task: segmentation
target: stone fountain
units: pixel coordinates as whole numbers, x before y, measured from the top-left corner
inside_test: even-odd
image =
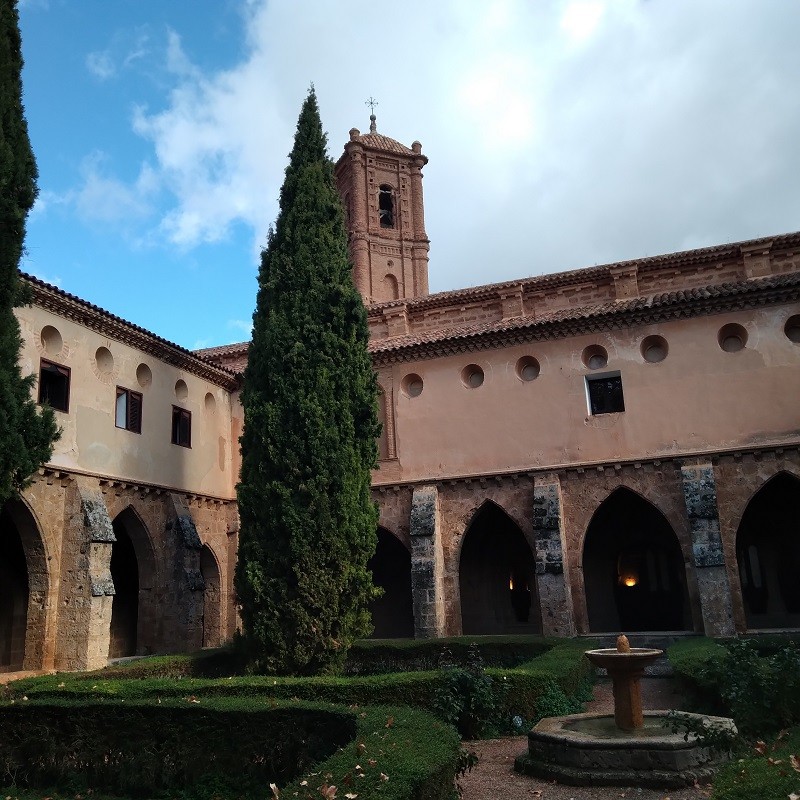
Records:
[[[662,650],[630,647],[627,637],[619,636],[616,648],[591,650],[585,653],[593,665],[607,670],[613,684],[614,714],[587,713],[543,719],[529,732],[529,751],[516,759],[515,767],[517,771],[573,785],[632,785],[659,788],[673,788],[709,781],[719,764],[728,759],[728,754],[716,751],[698,740],[693,734],[673,733],[664,723],[668,710],[642,711],[640,680],[645,669],[662,655]],[[736,732],[732,719],[691,714],[681,714],[704,725]]]

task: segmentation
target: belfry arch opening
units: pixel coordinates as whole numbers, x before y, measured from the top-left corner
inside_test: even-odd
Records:
[[[800,628],[800,494],[800,480],[786,473],[781,473],[768,481],[753,497],[747,505],[737,532],[736,551],[741,589],[748,629],[780,628]]]
[[[46,557],[42,538],[33,515],[21,500],[10,500],[0,508],[0,672],[39,668],[43,667],[46,620],[46,600],[49,588]]]
[[[110,569],[115,592],[112,603],[109,658],[115,658],[155,652],[154,638],[158,611],[152,590],[154,577],[154,558],[147,530],[138,515],[129,507],[120,513],[112,522],[116,540],[112,546]]]
[[[379,187],[378,201],[379,219],[381,228],[395,228],[395,212],[394,191],[391,186],[384,184]]]
[[[378,541],[375,553],[368,563],[368,568],[372,573],[374,584],[384,590],[383,595],[371,602],[370,607],[374,629],[371,638],[410,638],[414,636],[414,625],[411,580],[411,556],[406,547],[394,535],[382,528],[378,528]]]
[[[202,647],[219,647],[222,642],[222,622],[221,617],[222,605],[221,601],[222,597],[220,571],[216,558],[210,547],[206,543],[200,551],[200,570],[204,581],[202,635]]]
[[[519,527],[503,510],[493,503],[487,501],[474,516],[465,534],[459,562],[459,571],[462,629],[464,635],[516,633],[538,633],[541,629],[541,618],[535,580],[535,563],[531,549]]]
[[[588,527],[583,550],[583,572],[590,632],[679,631],[693,628],[683,556],[677,537],[663,514],[649,502],[629,489],[621,488],[613,492],[597,509]]]

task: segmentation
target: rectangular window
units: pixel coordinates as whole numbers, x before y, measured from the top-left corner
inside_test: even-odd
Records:
[[[625,411],[621,376],[617,374],[585,378],[586,382],[590,414],[595,415],[621,412]]]
[[[171,443],[186,447],[191,447],[191,412],[173,405],[172,410],[172,426]]]
[[[142,394],[118,386],[116,390],[115,421],[116,427],[124,429],[141,435],[142,409]]]
[[[39,395],[38,400],[39,404],[47,404],[57,411],[68,412],[70,387],[70,369],[41,358],[39,380]]]

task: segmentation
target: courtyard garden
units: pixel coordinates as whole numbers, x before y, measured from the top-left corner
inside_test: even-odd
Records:
[[[288,677],[243,674],[233,650],[131,660],[97,672],[49,675],[18,681],[4,688],[0,702],[0,783],[2,796],[19,798],[108,796],[183,798],[285,797],[314,798],[451,798],[457,773],[471,767],[471,758],[461,739],[524,733],[537,718],[579,710],[591,681],[590,667],[583,657],[586,641],[501,636],[428,640],[358,641],[339,675]]]

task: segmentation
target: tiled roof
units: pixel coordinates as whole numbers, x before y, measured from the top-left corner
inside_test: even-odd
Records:
[[[769,246],[776,250],[800,246],[800,232],[737,242],[613,263],[592,267],[576,269],[437,293],[418,298],[393,300],[369,305],[368,310],[369,315],[380,316],[383,309],[404,306],[411,310],[419,310],[444,306],[456,303],[469,303],[478,302],[488,297],[495,297],[501,290],[520,288],[528,292],[596,282],[610,279],[611,271],[618,268],[636,267],[640,275],[645,272],[730,259],[740,259],[742,250],[756,249]]]
[[[196,356],[205,359],[231,355],[237,355],[249,348],[249,342],[241,342],[224,345],[200,349],[192,351]]]
[[[357,141],[365,146],[373,149],[387,151],[407,155],[414,155],[413,151],[401,143],[391,138],[378,133],[367,133],[358,136]]]
[[[796,298],[800,296],[800,273],[796,273],[752,279],[747,281],[663,293],[631,299],[556,310],[546,314],[482,322],[371,341],[369,349],[374,358],[407,351],[411,358],[439,355],[437,349],[453,348],[472,340],[485,340],[486,346],[497,346],[503,337],[519,332],[528,332],[526,338],[548,338],[552,336],[567,335],[592,328],[593,324],[608,328],[667,318],[677,315],[686,316],[725,310],[726,304],[741,307],[769,302],[776,293],[791,294]]]
[[[21,279],[31,287],[35,304],[104,334],[199,376],[215,384],[231,389],[237,386],[237,378],[235,372],[205,359],[190,351],[112,313],[29,274],[20,272]]]

